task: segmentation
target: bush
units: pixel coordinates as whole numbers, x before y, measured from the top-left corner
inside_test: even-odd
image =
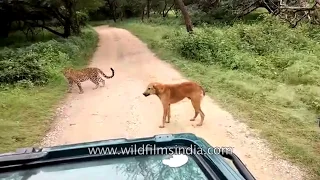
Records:
[[[52,40],[45,42],[39,42],[31,46],[29,41],[27,44],[23,43],[24,47],[16,48],[7,48],[0,50],[0,81],[1,79],[0,90],[0,100],[0,152],[6,152],[14,150],[17,148],[33,146],[39,143],[49,129],[51,121],[55,113],[55,107],[64,97],[67,86],[60,69],[66,66],[71,66],[82,67],[86,65],[90,57],[94,52],[97,46],[98,38],[96,32],[89,28],[83,28],[81,36]],[[23,42],[23,39],[13,38],[19,42]],[[15,85],[6,85],[10,83]],[[40,84],[44,86],[36,86]],[[15,47],[17,45],[11,44]]]
[[[82,55],[82,49],[87,48],[91,48],[93,44],[97,42],[97,37],[94,31],[90,29],[86,29],[78,38],[74,36],[67,39],[62,39],[52,40],[45,42],[39,42],[26,47],[18,48],[5,48],[0,51],[0,84],[12,84],[24,82],[28,82],[33,83],[37,85],[42,85],[48,83],[49,79],[54,78],[60,75],[60,71],[64,66],[69,65],[76,63]]]
[[[81,26],[85,26],[89,21],[89,15],[87,13],[79,11],[77,11],[76,14],[77,18],[79,21],[79,25]]]
[[[222,28],[209,26],[201,28],[195,28],[193,34],[177,31],[168,40],[172,47],[184,57],[190,60],[209,64],[216,64],[228,69],[244,71],[264,78],[275,79],[280,82],[291,84],[320,85],[319,76],[320,78],[320,63],[318,60],[320,57],[320,46],[316,40],[305,35],[306,28],[295,30],[289,29],[284,25],[267,16],[262,22],[250,25],[245,25],[241,23],[234,24],[232,27],[226,26]]]
[[[277,83],[283,83],[294,86],[303,85],[304,96],[300,100],[310,108],[308,109],[319,112],[319,97],[314,88],[320,86],[320,46],[315,32],[307,33],[311,27],[307,26],[296,29],[291,29],[269,17],[265,17],[263,21],[250,25],[241,23],[237,23],[232,26],[226,26],[222,27],[214,26],[206,26],[199,28],[195,28],[193,34],[186,33],[185,30],[178,30],[169,37],[166,37],[166,42],[183,57],[190,61],[199,62],[209,65],[216,65],[227,70],[235,70],[262,78],[275,81]],[[308,86],[315,87],[310,89]]]
[[[319,81],[320,77],[319,47],[320,33],[319,28],[308,25],[293,29],[279,23],[273,19],[268,17],[261,21],[256,21],[249,24],[239,22],[231,26],[216,23],[210,26],[196,27],[193,34],[187,34],[184,26],[159,26],[157,20],[149,21],[157,24],[141,24],[138,20],[135,24],[131,22],[121,26],[131,31],[140,38],[149,44],[161,58],[172,63],[190,79],[195,80],[203,85],[209,94],[221,105],[233,114],[237,118],[247,122],[249,126],[258,130],[272,144],[274,149],[281,156],[290,159],[306,168],[310,176],[314,175],[314,179],[319,179],[320,173],[320,164],[319,153],[320,135],[315,121],[320,112],[320,94]],[[163,24],[169,21],[164,20]]]

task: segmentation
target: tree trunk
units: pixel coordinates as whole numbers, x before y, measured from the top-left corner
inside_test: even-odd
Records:
[[[71,22],[67,20],[67,22],[66,20],[64,26],[64,30],[63,37],[65,38],[69,37],[71,34]]]
[[[150,18],[150,0],[147,0],[147,18]]]
[[[3,38],[7,38],[9,35],[10,28],[11,26],[11,22],[6,22],[1,24],[5,24],[4,27],[0,28],[0,37]]]
[[[123,19],[126,14],[125,15],[125,10],[123,6],[121,6],[120,13],[120,20],[123,21]]]
[[[174,5],[173,3],[173,5],[169,7],[169,8],[165,13],[164,11],[163,17],[167,17],[168,13],[172,8]]]
[[[65,18],[65,23],[64,28],[65,36],[67,36],[67,37],[71,35],[70,30],[70,28],[75,35],[79,35],[81,31],[80,32],[80,28],[77,16],[76,15],[76,11],[75,9],[76,5],[76,1],[74,0],[64,0],[65,5],[64,5],[67,11],[68,15],[66,19]]]
[[[145,9],[145,4],[143,4],[142,7],[141,19],[142,23],[144,21]]]
[[[162,11],[162,16],[165,17],[165,11],[167,7],[167,1],[165,0],[164,3],[165,3],[164,7]]]
[[[116,14],[116,10],[114,6],[112,9],[113,19],[114,22],[117,22]]]
[[[112,17],[114,22],[116,22],[116,13],[115,0],[107,0],[107,2],[110,8],[110,10],[112,13]]]
[[[191,32],[193,31],[192,27],[193,28],[192,24],[191,19],[184,4],[182,0],[174,0],[175,4],[178,6],[181,11],[184,18],[185,23],[187,31],[187,32]]]

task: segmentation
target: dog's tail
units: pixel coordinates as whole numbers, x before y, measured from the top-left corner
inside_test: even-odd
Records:
[[[107,76],[106,73],[105,75],[101,69],[98,69],[99,73],[101,73],[105,78],[109,79],[113,77],[114,77],[114,69],[112,68],[109,69],[112,71],[112,75],[111,76]]]
[[[201,85],[200,88],[201,88],[203,92],[203,96],[205,96],[205,91],[203,87]]]

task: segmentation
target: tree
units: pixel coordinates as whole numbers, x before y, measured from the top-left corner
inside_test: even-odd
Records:
[[[279,17],[290,24],[292,27],[296,27],[300,21],[308,21],[315,24],[320,24],[319,15],[317,10],[320,6],[319,4],[319,0],[316,0],[312,2],[308,0],[240,0],[242,1],[236,0],[185,0],[185,4],[194,5],[203,14],[211,18],[217,18],[222,19],[227,21],[232,20],[236,18],[241,18],[252,12],[258,8],[264,8],[271,14]]]
[[[116,2],[115,1],[117,0],[105,0],[107,1],[107,5],[108,5],[110,10],[112,14],[112,18],[115,23],[117,18],[116,16],[117,12],[116,14],[117,10],[116,12]]]
[[[147,17],[150,18],[150,9],[151,11],[150,6],[150,2],[152,1],[148,0],[147,1]]]
[[[182,15],[183,15],[187,31],[187,32],[191,32],[193,31],[192,27],[193,28],[192,24],[191,19],[184,4],[182,0],[176,0],[174,1],[177,6],[178,6],[181,11]]]
[[[80,22],[85,19],[86,13],[97,10],[101,6],[103,5],[103,0],[94,0],[89,3],[85,0],[44,0],[40,1],[36,0],[6,0],[0,2],[0,13],[1,17],[0,20],[1,27],[4,27],[2,31],[0,31],[2,37],[7,37],[7,35],[11,29],[11,25],[14,23],[18,24],[18,29],[23,31],[23,30],[27,29],[27,32],[33,32],[35,28],[40,28],[48,30],[50,32],[62,37],[66,38],[73,34],[78,35],[81,31],[80,26],[84,23]],[[63,32],[59,32],[55,27],[59,27],[63,27]]]

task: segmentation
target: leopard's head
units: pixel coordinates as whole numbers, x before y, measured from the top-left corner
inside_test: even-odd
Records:
[[[67,67],[64,68],[60,71],[65,75],[69,73],[72,69],[73,68]]]

